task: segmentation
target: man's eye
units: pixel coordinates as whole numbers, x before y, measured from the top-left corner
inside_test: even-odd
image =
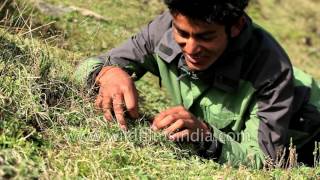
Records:
[[[198,39],[204,41],[210,41],[215,39],[217,37],[215,36],[210,35],[206,36],[199,36]]]
[[[189,34],[185,32],[181,31],[177,30],[179,31],[177,31],[180,36],[185,38],[189,37]]]

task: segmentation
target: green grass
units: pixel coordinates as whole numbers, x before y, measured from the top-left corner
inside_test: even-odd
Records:
[[[15,15],[1,23],[0,36],[0,178],[30,179],[34,178],[49,179],[79,179],[84,178],[95,179],[112,178],[127,179],[158,179],[167,178],[176,179],[185,178],[196,179],[200,178],[213,179],[293,179],[320,178],[320,168],[310,168],[302,166],[291,169],[254,170],[243,167],[233,168],[227,165],[221,165],[194,155],[193,148],[186,144],[175,144],[166,140],[161,134],[150,131],[147,120],[158,112],[171,105],[163,89],[159,90],[157,79],[149,74],[137,83],[141,101],[140,108],[141,120],[128,120],[130,129],[129,133],[123,133],[115,123],[106,123],[101,113],[93,108],[94,97],[82,87],[73,82],[72,76],[76,64],[87,57],[103,52],[117,45],[136,32],[165,8],[159,0],[144,1],[140,0],[50,0],[46,1],[57,5],[85,7],[108,18],[106,23],[75,13],[66,14],[60,17],[44,15],[30,5],[30,1],[16,0],[20,6],[11,8]],[[254,19],[275,35],[278,40],[283,43],[295,65],[320,78],[319,67],[319,25],[320,19],[318,11],[320,2],[314,0],[298,1],[253,1],[253,3],[248,10]],[[306,45],[302,40],[306,37],[312,38],[312,46]],[[33,29],[32,33],[27,32]]]
[[[320,66],[319,60],[320,54],[320,15],[318,12],[319,6],[319,1],[308,0],[304,1],[294,0],[290,1],[276,0],[272,0],[268,1],[252,1],[256,3],[249,8],[249,13],[252,14],[254,20],[274,35],[280,42],[286,50],[294,65],[311,74],[318,79],[320,79],[320,74],[318,70]],[[311,44],[305,43],[305,39],[310,39]]]

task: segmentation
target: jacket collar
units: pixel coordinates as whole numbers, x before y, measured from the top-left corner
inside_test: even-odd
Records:
[[[192,75],[192,79],[196,79],[193,77],[198,77],[198,79],[202,80],[209,84],[219,89],[230,93],[235,92],[238,88],[240,80],[242,64],[245,59],[245,55],[246,47],[252,35],[252,22],[250,17],[246,16],[246,24],[244,28],[238,37],[231,39],[225,51],[217,61],[210,67],[206,70],[201,72],[193,73],[188,73]],[[171,63],[175,60],[179,61],[177,66],[181,69],[182,68],[187,69],[181,49],[175,41],[173,37],[172,28],[170,28],[164,35],[156,47],[155,51],[166,63]]]
[[[177,43],[175,42],[172,31],[172,28],[170,28],[163,36],[158,44],[155,48],[155,53],[157,53],[165,62],[170,63],[179,55],[182,55],[182,53],[181,49]]]

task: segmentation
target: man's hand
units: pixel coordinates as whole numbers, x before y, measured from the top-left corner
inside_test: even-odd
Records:
[[[187,140],[196,141],[202,141],[211,134],[210,130],[207,125],[203,122],[199,120],[192,114],[182,106],[177,106],[179,107],[174,107],[164,111],[157,115],[154,120],[152,125],[152,129],[156,131],[159,130],[164,130],[164,134],[169,137],[170,140],[175,141]]]
[[[133,81],[129,75],[124,71],[118,67],[107,66],[102,69],[96,79],[96,82],[100,87],[98,96],[97,96],[95,104],[98,109],[103,109],[105,119],[112,122],[112,112],[114,112],[116,119],[119,124],[121,129],[127,130],[127,124],[124,115],[126,110],[132,118],[138,118],[138,104],[137,99],[138,95]]]

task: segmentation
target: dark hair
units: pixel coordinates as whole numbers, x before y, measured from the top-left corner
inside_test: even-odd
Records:
[[[190,18],[194,20],[199,20],[208,23],[217,23],[229,26],[235,23],[244,13],[244,9],[247,7],[249,0],[163,0],[173,15],[179,13]]]

